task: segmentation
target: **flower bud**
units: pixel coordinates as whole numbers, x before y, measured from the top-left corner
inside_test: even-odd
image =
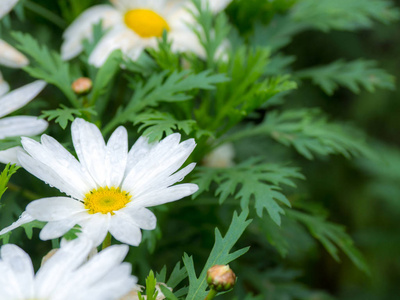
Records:
[[[214,265],[214,266],[210,268],[207,272],[207,282],[210,288],[213,289],[218,292],[227,291],[231,289],[235,285],[236,281],[236,276],[232,270],[230,269],[228,265]]]
[[[78,95],[84,95],[88,93],[89,93],[92,88],[92,82],[90,78],[84,77],[80,77],[72,83],[71,87],[74,92]]]

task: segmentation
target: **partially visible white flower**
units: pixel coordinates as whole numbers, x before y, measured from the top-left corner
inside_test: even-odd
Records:
[[[180,143],[180,134],[172,134],[157,143],[149,144],[147,138],[140,137],[128,153],[128,138],[126,129],[122,126],[116,129],[106,144],[99,129],[95,125],[78,118],[73,121],[71,128],[73,142],[79,161],[54,139],[43,134],[40,143],[28,138],[22,138],[22,144],[27,154],[21,152],[18,156],[19,162],[26,170],[50,185],[55,187],[72,197],[55,197],[36,200],[29,204],[19,220],[7,228],[0,231],[0,235],[34,219],[48,222],[39,234],[42,240],[54,239],[63,235],[75,225],[80,224],[82,233],[92,238],[96,247],[103,241],[108,231],[118,240],[124,243],[136,246],[141,242],[141,229],[152,230],[156,225],[156,216],[146,208],[178,200],[192,194],[198,190],[198,185],[189,183],[174,185],[185,177],[194,168],[195,163],[190,164],[179,171],[178,170],[190,155],[196,145],[193,138]]]
[[[131,266],[127,263],[122,262],[128,251],[128,245],[116,245],[108,247],[87,261],[87,257],[93,246],[89,239],[79,238],[65,244],[44,263],[35,275],[31,260],[27,254],[16,245],[8,244],[1,247],[0,272],[0,300],[30,300],[35,299],[58,300],[87,300],[91,299],[102,300],[111,300],[118,299],[129,291],[130,287],[136,284],[136,278],[131,275]]]
[[[0,39],[0,65],[3,65],[12,68],[20,68],[29,64],[29,60],[20,52],[18,51],[3,40]]]
[[[164,30],[168,31],[168,36],[172,44],[172,50],[177,52],[182,51],[191,51],[202,57],[206,56],[205,52],[191,26],[195,25],[195,20],[188,8],[192,7],[189,0],[110,0],[114,7],[107,5],[101,5],[93,6],[81,14],[64,33],[64,41],[61,48],[62,59],[71,59],[82,51],[82,40],[86,38],[90,39],[92,35],[92,26],[101,20],[104,28],[110,29],[99,42],[89,57],[89,63],[99,67],[103,64],[113,50],[120,49],[129,59],[136,60],[145,48],[157,48],[157,38],[162,36]],[[203,0],[208,2],[213,11],[217,12],[225,7],[232,0]]]
[[[48,123],[44,120],[40,120],[33,116],[19,116],[3,117],[11,113],[24,106],[35,98],[42,90],[46,84],[44,81],[36,81],[14,90],[4,95],[0,95],[0,140],[10,137],[27,136],[31,136],[39,134],[46,130]],[[0,162],[5,163],[17,163],[16,156],[18,152],[22,151],[21,147],[14,147],[6,150],[0,151]]]
[[[139,300],[139,297],[138,292],[143,292],[144,288],[143,286],[136,285],[134,289],[133,289],[126,295],[119,299],[120,300]],[[171,291],[172,291],[172,288],[168,287],[165,283],[156,283],[156,291],[158,292],[157,295],[156,300],[162,300],[166,298],[164,294],[162,292],[160,287],[161,285],[166,287],[167,288]],[[143,299],[147,299],[147,297],[146,295],[142,295]]]
[[[10,12],[15,5],[17,4],[18,0],[1,0],[0,3],[0,19]]]
[[[226,143],[216,148],[203,158],[203,165],[214,168],[226,168],[230,167],[234,165],[234,161],[233,161],[235,154],[234,148],[232,144],[230,143]]]

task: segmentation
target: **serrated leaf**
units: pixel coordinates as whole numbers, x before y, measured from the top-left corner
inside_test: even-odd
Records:
[[[26,236],[30,239],[32,239],[33,233],[33,228],[37,228],[41,229],[45,226],[46,222],[43,222],[36,220],[20,225],[20,227],[24,228]]]
[[[42,115],[38,117],[43,119],[46,118],[50,121],[54,119],[55,119],[55,122],[59,124],[62,129],[65,129],[67,126],[69,121],[72,122],[75,118],[80,116],[84,113],[95,115],[98,113],[91,108],[92,107],[77,109],[69,108],[64,105],[60,105],[61,108],[57,108],[56,110],[50,110],[42,111]]]
[[[312,215],[302,212],[294,210],[286,210],[287,216],[304,224],[308,229],[314,238],[320,241],[324,247],[336,261],[340,261],[338,253],[338,249],[342,250],[359,269],[369,274],[369,268],[364,258],[359,250],[355,247],[351,238],[345,231],[344,226],[328,222],[324,216],[318,215]]]
[[[197,278],[194,266],[193,257],[189,256],[185,253],[183,258],[184,264],[188,274],[190,283],[188,293],[186,300],[193,300],[204,299],[207,293],[206,291],[207,287],[206,276],[207,270],[212,266],[217,264],[220,265],[225,265],[247,252],[249,248],[243,248],[232,253],[230,253],[231,250],[252,220],[246,220],[249,212],[243,212],[238,216],[236,212],[234,212],[232,222],[225,236],[223,237],[218,229],[215,229],[215,243],[200,275]]]
[[[58,87],[64,94],[75,108],[79,108],[80,106],[76,96],[71,88],[71,80],[68,63],[62,60],[60,54],[50,50],[44,45],[39,44],[32,36],[18,32],[13,32],[12,35],[17,42],[17,48],[31,57],[31,65],[22,68],[33,77],[41,79]]]
[[[301,0],[293,7],[291,16],[294,21],[311,26],[324,31],[328,31],[332,29],[339,30],[353,30],[371,27],[375,21],[379,21],[385,23],[393,22],[399,19],[400,15],[399,9],[395,7],[392,1],[384,0],[337,0],[333,1],[329,0]]]
[[[341,86],[348,88],[355,93],[359,93],[362,87],[363,88],[370,92],[374,92],[376,88],[382,88],[392,90],[395,88],[395,81],[394,76],[390,75],[384,70],[376,67],[377,63],[375,61],[371,61],[359,59],[351,62],[344,62],[343,60],[339,60],[328,65],[324,66],[315,67],[301,71],[295,74],[300,78],[307,78],[311,79],[313,83],[317,85],[329,95],[331,95]]]
[[[299,109],[295,110],[286,110],[282,112],[274,111],[268,113],[263,122],[259,125],[242,131],[237,134],[230,137],[226,140],[234,140],[248,136],[261,135],[266,134],[286,146],[293,146],[300,154],[309,159],[313,159],[315,154],[324,155],[337,154],[341,154],[347,158],[354,156],[364,156],[372,159],[376,159],[376,155],[367,145],[363,134],[354,128],[348,125],[339,124],[328,122],[327,118],[317,109]]]
[[[20,167],[14,164],[9,164],[11,163],[7,164],[3,170],[0,175],[0,200],[2,196],[7,189],[7,185],[12,175],[16,173],[16,172]]]
[[[196,120],[177,120],[170,114],[157,111],[150,111],[137,115],[134,119],[134,125],[141,124],[138,131],[143,131],[142,135],[149,137],[149,142],[157,141],[161,139],[164,135],[166,136],[171,134],[175,131],[182,131],[189,135],[194,129],[196,125]]]
[[[250,205],[250,201],[254,199],[257,214],[261,217],[265,208],[272,219],[278,226],[281,221],[279,215],[285,213],[278,203],[279,202],[290,207],[290,203],[284,194],[282,194],[280,185],[286,185],[295,187],[294,178],[304,179],[304,176],[295,168],[263,163],[256,159],[251,159],[233,167],[224,169],[198,168],[194,182],[200,186],[201,192],[209,188],[212,181],[219,183],[215,193],[219,198],[220,205],[231,195],[240,200],[241,209],[247,210]]]

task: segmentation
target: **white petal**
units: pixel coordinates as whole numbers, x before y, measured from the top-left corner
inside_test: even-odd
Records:
[[[67,28],[63,35],[64,41],[61,47],[61,51],[62,59],[68,60],[76,56],[83,50],[82,41],[86,39],[92,40],[92,34],[93,25],[98,23],[102,19],[102,28],[106,29],[121,21],[122,15],[112,7],[108,5],[96,5],[86,10]]]
[[[40,221],[44,221],[48,222],[61,220],[69,218],[74,215],[86,211],[83,203],[79,201],[70,198],[64,197],[52,197],[48,198],[44,198],[36,200],[32,202],[27,206],[26,210],[31,216]]]
[[[81,230],[84,235],[91,239],[96,247],[102,243],[105,238],[110,226],[110,214],[97,213],[92,215],[87,219],[78,223],[82,227]]]
[[[33,290],[34,286],[33,282],[34,278],[34,272],[31,260],[30,258],[23,250],[16,246],[11,244],[8,244],[1,247],[1,259],[4,264],[8,266],[9,270],[8,274],[9,278],[8,279],[9,283],[13,285],[14,296],[21,299],[25,299],[30,298],[33,294]]]
[[[147,156],[142,158],[142,160],[135,165],[129,174],[125,178],[122,186],[123,190],[130,191],[136,195],[138,195],[148,190],[149,186],[153,185],[162,181],[181,167],[181,166],[192,152],[196,145],[193,139],[190,139],[178,144],[180,136],[173,134],[163,140],[149,152]]]
[[[19,1],[17,0],[1,0],[0,3],[0,19],[3,18],[4,15],[8,14],[11,10],[16,4]]]
[[[202,0],[202,2],[203,6],[204,6],[208,4],[212,12],[216,13],[225,9],[232,1],[233,0]]]
[[[79,168],[75,168],[73,164],[68,164],[68,157],[63,157],[61,153],[53,153],[36,141],[26,138],[22,138],[22,143],[25,149],[31,156],[24,153],[18,153],[18,159],[21,165],[29,172],[48,184],[57,188],[61,191],[77,199],[83,200],[84,196],[90,189],[85,183],[86,183],[83,173],[79,171]]]
[[[80,162],[89,172],[91,176],[99,186],[105,186],[107,177],[105,165],[106,157],[106,146],[100,130],[94,125],[82,119],[78,118],[73,121],[71,128],[73,143]]]
[[[24,55],[4,41],[0,39],[0,65],[3,65],[12,68],[20,68],[24,66],[28,65],[29,61],[28,60]]]
[[[141,233],[140,229],[130,216],[123,213],[119,213],[112,216],[109,230],[113,237],[119,241],[126,244],[134,246],[138,246],[141,241]]]
[[[0,98],[0,118],[22,107],[28,103],[39,94],[41,90],[46,86],[46,82],[42,81],[36,81],[19,88],[14,90]]]
[[[47,223],[40,232],[39,236],[41,240],[48,240],[58,238],[64,235],[65,234],[82,219],[83,219],[82,214],[78,214],[71,217],[70,218],[57,221],[52,221]]]
[[[6,150],[4,150],[0,151],[0,162],[6,164],[10,163],[19,165],[19,162],[17,157],[18,153],[23,152],[23,151],[22,147],[18,146],[17,147],[13,147]]]
[[[36,275],[36,291],[37,295],[36,298],[41,299],[53,299],[50,295],[60,287],[76,268],[82,264],[86,259],[93,246],[92,242],[88,239],[83,238],[79,238],[66,243],[51,257],[47,261],[39,270]]]
[[[34,221],[35,219],[25,211],[26,212],[23,212],[17,221],[13,223],[9,226],[0,231],[0,235],[2,235],[24,224]]]
[[[127,132],[125,128],[121,126],[116,129],[113,133],[108,141],[107,145],[106,162],[107,186],[112,187],[110,186],[119,187],[121,184],[122,180],[124,176],[127,160],[128,152],[128,136]]]
[[[149,192],[149,193],[141,196],[132,200],[127,206],[133,207],[140,206],[149,207],[158,205],[178,200],[185,197],[193,194],[198,190],[198,186],[195,184],[186,183],[188,184],[181,184],[164,189],[153,192]]]
[[[124,214],[128,215],[137,226],[142,229],[148,230],[152,230],[156,228],[156,224],[157,220],[155,215],[149,210],[143,207],[127,207],[120,211],[116,211],[115,214],[117,215]]]
[[[189,52],[189,51],[194,53],[198,56],[202,58],[206,58],[206,53],[204,48],[200,42],[196,34],[189,28],[173,32],[171,34],[172,45],[171,48],[173,52]]]
[[[126,170],[126,175],[130,172],[135,165],[145,157],[147,156],[150,150],[158,144],[159,143],[155,143],[149,144],[148,139],[149,138],[143,137],[139,137],[139,138],[135,143],[130,150],[128,154],[128,158]]]
[[[0,140],[9,137],[22,136],[32,136],[37,135],[41,133],[48,128],[48,124],[46,121],[33,116],[15,116],[11,117],[8,117],[0,119]]]
[[[137,35],[132,31],[128,29],[123,26],[116,26],[106,34],[99,42],[95,48],[92,52],[89,58],[89,63],[97,67],[101,67],[113,50],[120,49],[124,54],[128,55],[132,59],[137,58],[146,45],[146,42]]]

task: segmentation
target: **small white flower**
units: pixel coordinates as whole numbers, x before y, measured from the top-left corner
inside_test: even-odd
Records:
[[[107,5],[99,5],[91,7],[80,15],[63,34],[64,40],[61,49],[63,59],[71,59],[82,51],[82,40],[92,38],[92,25],[102,20],[103,28],[110,29],[99,42],[89,57],[89,63],[97,66],[101,66],[113,50],[119,49],[128,57],[133,60],[137,59],[145,48],[155,48],[157,44],[157,38],[162,36],[164,30],[168,31],[168,36],[172,44],[172,51],[192,51],[201,57],[205,57],[205,52],[191,26],[195,24],[195,20],[188,10],[192,5],[191,1],[165,0],[110,0],[114,7]],[[204,0],[204,3],[209,3],[212,10],[216,12],[223,9],[232,0]]]
[[[134,288],[126,295],[119,299],[120,300],[139,300],[139,297],[138,292],[141,292],[142,296],[142,298],[147,299],[147,296],[143,294],[144,287],[143,286],[135,285],[135,288]],[[161,285],[167,288],[171,291],[172,291],[172,288],[168,287],[165,283],[159,283],[157,282],[155,287],[157,292],[157,295],[156,300],[162,300],[166,298],[162,291],[160,287]]]
[[[132,285],[136,285],[136,278],[131,275],[131,265],[122,262],[128,251],[128,245],[115,245],[107,248],[94,256],[87,262],[87,258],[93,246],[91,241],[82,237],[66,243],[44,263],[35,275],[31,260],[23,250],[13,244],[8,244],[1,247],[0,271],[0,300],[30,300],[34,299],[57,300],[87,300],[91,299],[102,300],[111,300],[118,299],[127,293]]]
[[[141,240],[141,229],[152,230],[156,225],[156,218],[152,212],[146,208],[177,200],[192,194],[198,190],[198,185],[188,183],[176,185],[172,184],[182,180],[194,167],[194,162],[177,172],[196,146],[194,140],[190,139],[180,143],[180,135],[176,133],[169,136],[157,143],[149,144],[146,138],[140,137],[128,153],[128,139],[126,129],[122,126],[116,129],[106,144],[99,129],[95,125],[78,118],[71,124],[72,139],[79,161],[74,157],[53,138],[43,134],[40,143],[28,138],[22,138],[22,144],[28,155],[21,152],[18,156],[20,164],[28,171],[50,185],[56,187],[71,197],[55,197],[36,200],[29,204],[19,220],[6,229],[0,231],[0,235],[34,219],[48,222],[40,233],[40,238],[44,240],[53,239],[62,236],[76,224],[80,224],[82,232],[90,237],[96,246],[103,241],[108,231],[118,240],[129,245],[138,245]]]
[[[4,116],[9,114],[24,106],[37,96],[46,84],[44,81],[36,81],[14,90],[4,95],[0,94],[0,140],[10,137],[27,136],[33,136],[42,133],[47,128],[48,124],[45,120],[40,120],[33,116],[12,116],[3,118]],[[22,151],[20,147],[14,147],[6,150],[0,151],[0,162],[5,163],[11,162],[12,163],[17,163],[17,159],[16,156],[18,151]],[[0,75],[0,88],[1,86],[1,77]],[[5,91],[9,90],[5,87]]]

